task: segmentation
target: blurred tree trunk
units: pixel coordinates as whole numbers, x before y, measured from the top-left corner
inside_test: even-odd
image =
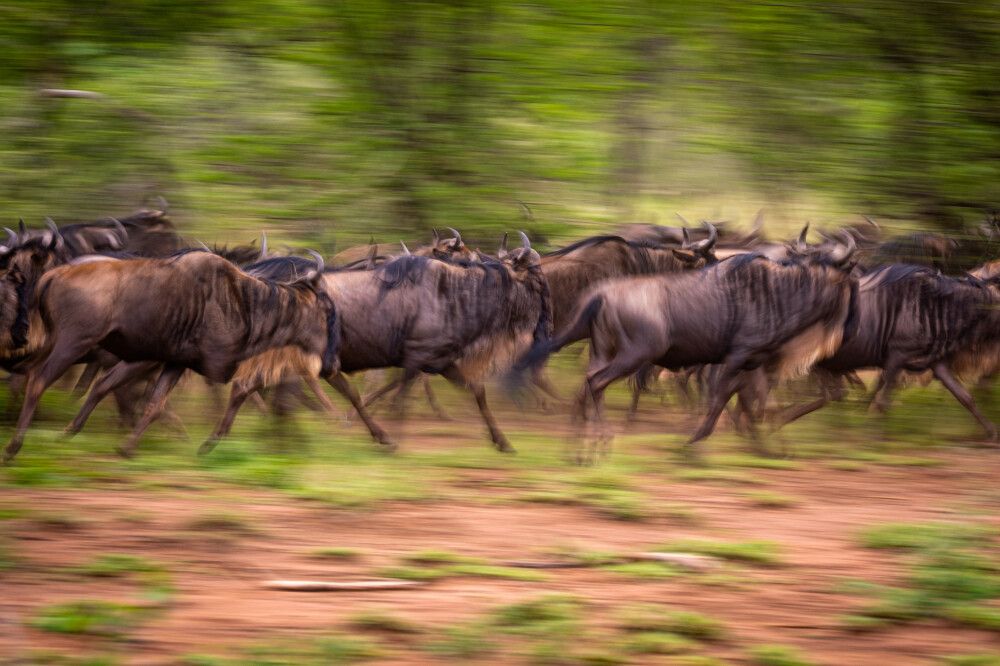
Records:
[[[648,155],[651,136],[656,126],[650,107],[662,78],[664,57],[668,43],[666,37],[659,35],[647,35],[634,40],[628,45],[627,56],[634,67],[626,76],[626,87],[617,104],[615,119],[615,138],[610,157],[611,170],[607,193],[609,198],[624,220],[635,215],[635,204],[647,185]]]

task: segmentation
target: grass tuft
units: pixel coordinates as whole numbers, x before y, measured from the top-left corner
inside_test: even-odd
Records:
[[[763,566],[776,566],[782,563],[779,548],[775,542],[760,540],[741,542],[730,542],[696,539],[676,541],[662,546],[656,550],[692,553],[713,556],[721,559]]]
[[[762,645],[749,649],[751,663],[757,666],[813,666],[814,662],[808,660],[801,656],[797,650],[789,647],[778,645]]]

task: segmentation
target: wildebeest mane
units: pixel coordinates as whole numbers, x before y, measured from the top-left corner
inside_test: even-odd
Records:
[[[636,248],[656,249],[661,246],[647,241],[637,241],[629,240],[617,235],[598,235],[579,240],[565,247],[543,254],[542,257],[552,257],[563,256],[584,248],[592,247],[608,243],[615,243],[625,245],[629,247]]]

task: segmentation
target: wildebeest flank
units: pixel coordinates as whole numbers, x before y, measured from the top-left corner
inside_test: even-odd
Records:
[[[44,275],[38,286],[38,308],[32,313],[33,325],[44,329],[46,355],[28,373],[26,393],[15,433],[3,456],[9,461],[18,451],[41,393],[86,352],[98,346],[130,364],[157,362],[165,364],[145,412],[121,450],[127,454],[133,450],[139,436],[158,415],[167,395],[187,368],[220,383],[229,382],[242,361],[273,347],[296,346],[306,355],[316,357],[323,373],[332,373],[336,367],[337,324],[335,312],[328,298],[315,290],[318,271],[292,284],[279,284],[246,275],[228,261],[206,252],[191,251],[172,258],[93,262],[56,268]]]

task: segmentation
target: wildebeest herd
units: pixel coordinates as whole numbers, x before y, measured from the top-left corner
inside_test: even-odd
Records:
[[[577,449],[577,461],[586,463],[605,453],[611,436],[604,419],[604,390],[618,379],[633,377],[635,404],[644,385],[662,370],[674,372],[678,381],[697,380],[705,415],[683,451],[692,458],[735,396],[734,421],[763,453],[756,427],[768,414],[781,425],[845,396],[845,383],[860,384],[857,370],[880,370],[872,406],[884,410],[902,373],[932,373],[996,440],[997,428],[978,408],[964,381],[987,378],[1000,371],[1000,262],[994,245],[995,223],[985,224],[977,235],[954,239],[927,233],[887,238],[870,218],[808,243],[808,224],[796,239],[785,242],[764,240],[760,213],[749,234],[706,222],[701,227],[629,224],[541,255],[522,231],[511,248],[506,234],[493,254],[468,246],[456,229],[425,246],[371,245],[348,249],[326,260],[311,250],[309,258],[270,252],[266,244],[216,248],[185,242],[161,205],[118,219],[13,231],[0,247],[0,362],[22,404],[4,462],[16,456],[43,392],[78,364],[84,366],[76,389],[89,392],[67,433],[78,432],[101,399],[113,393],[122,419],[133,427],[119,451],[131,456],[142,433],[161,415],[177,421],[168,404],[169,394],[189,369],[215,386],[231,383],[229,400],[220,421],[200,450],[207,453],[230,429],[242,404],[270,387],[276,400],[313,402],[331,408],[318,380],[324,380],[351,403],[375,440],[388,449],[396,445],[368,412],[371,402],[392,390],[397,418],[413,381],[436,374],[471,392],[497,450],[513,451],[488,407],[485,382],[499,376],[516,398],[527,391],[560,399],[544,367],[551,354],[576,341],[589,340],[590,360],[572,412],[588,444]],[[777,384],[806,376],[818,393],[813,402],[775,408],[773,390]],[[364,399],[344,375],[398,367],[400,376]]]

